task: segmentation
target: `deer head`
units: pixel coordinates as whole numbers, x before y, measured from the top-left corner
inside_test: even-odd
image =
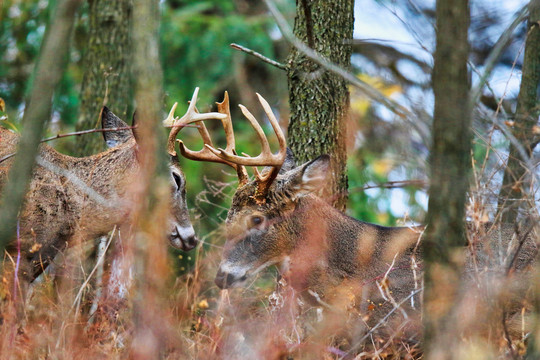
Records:
[[[305,224],[314,221],[307,218],[308,214],[303,207],[308,206],[305,201],[308,196],[323,187],[329,168],[329,157],[325,155],[296,167],[292,152],[288,149],[286,159],[274,180],[268,185],[264,199],[260,194],[260,181],[256,179],[238,188],[234,195],[231,207],[228,213],[226,224],[226,234],[227,238],[221,262],[215,281],[220,288],[227,288],[235,286],[240,286],[251,277],[270,265],[283,263],[294,251],[297,246],[298,235],[305,232]]]
[[[325,155],[305,164],[297,167],[291,151],[286,148],[285,138],[269,105],[263,97],[257,94],[260,102],[276,134],[280,148],[276,155],[272,153],[266,136],[255,118],[244,106],[240,105],[241,111],[248,120],[258,136],[262,149],[261,154],[255,157],[251,157],[245,154],[238,156],[235,149],[234,138],[227,93],[223,102],[218,104],[218,113],[197,114],[194,106],[198,91],[197,87],[191,102],[194,116],[192,122],[198,122],[199,130],[204,142],[204,148],[197,153],[188,149],[180,142],[181,153],[190,159],[223,163],[233,167],[237,172],[239,179],[239,186],[234,195],[226,222],[226,235],[227,239],[220,268],[215,280],[220,289],[241,284],[251,276],[268,266],[283,261],[294,246],[294,236],[290,236],[300,219],[294,214],[304,198],[322,186],[329,168],[329,157]],[[225,149],[214,147],[202,120],[217,119],[222,121],[228,144]],[[249,182],[245,166],[253,166],[255,179]],[[260,173],[256,166],[265,166]]]
[[[186,201],[186,184],[185,177],[181,169],[177,156],[170,156],[169,167],[170,172],[169,178],[171,190],[168,238],[172,246],[181,250],[188,251],[192,249],[197,245],[198,241],[189,217],[189,213]],[[121,130],[103,132],[103,136],[108,148],[113,148],[131,146],[135,140],[134,134],[126,123],[119,118],[105,106],[102,111],[102,127],[105,129],[112,129],[116,128]],[[176,136],[180,128],[173,128],[170,130]],[[175,112],[173,107],[172,112]]]

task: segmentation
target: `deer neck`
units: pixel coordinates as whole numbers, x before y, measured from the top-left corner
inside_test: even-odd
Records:
[[[353,248],[355,236],[347,237],[347,232],[358,232],[361,223],[343,214],[318,197],[308,196],[300,201],[291,217],[291,222],[288,234],[291,244],[285,274],[293,288],[302,292],[308,289],[315,291],[322,291],[315,286],[318,282],[322,284],[338,283],[346,276],[352,276],[355,269],[353,265],[356,255],[347,253],[341,254],[339,250]],[[347,259],[348,255],[352,259]]]
[[[94,230],[86,236],[97,236],[107,232],[116,224],[126,219],[132,206],[130,195],[130,185],[137,176],[139,166],[136,157],[136,147],[135,140],[95,155],[78,158],[61,154],[49,146],[43,146],[37,159],[37,164],[46,171],[48,175],[64,185],[64,192],[69,193],[70,199],[78,199],[71,202],[77,205],[80,219],[92,219],[92,225],[85,228]],[[85,229],[81,229],[82,234]]]

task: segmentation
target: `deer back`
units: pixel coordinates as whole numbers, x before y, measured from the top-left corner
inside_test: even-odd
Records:
[[[134,206],[131,187],[140,172],[137,143],[128,125],[118,118],[105,107],[102,112],[102,128],[114,130],[104,132],[104,138],[109,149],[96,155],[79,158],[63,155],[44,143],[40,147],[32,177],[19,220],[21,253],[28,263],[22,271],[22,275],[30,280],[39,274],[55,256],[59,252],[75,240],[89,240],[109,232],[116,225],[120,225],[130,219],[130,211]],[[185,179],[177,160],[172,159],[170,165],[171,211],[169,222],[169,237],[171,244],[184,250],[188,250],[194,247],[197,241],[190,221],[185,199]],[[0,158],[16,151],[18,136],[10,131],[0,128],[1,143]],[[6,181],[13,158],[0,163],[0,186]],[[12,251],[16,249],[17,241],[13,240],[7,248]]]

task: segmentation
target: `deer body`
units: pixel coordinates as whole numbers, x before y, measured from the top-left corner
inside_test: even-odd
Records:
[[[109,149],[99,154],[80,158],[63,155],[47,145],[41,145],[36,161],[36,165],[19,219],[19,238],[10,242],[8,249],[12,254],[16,254],[20,245],[21,259],[20,276],[30,281],[40,274],[58,253],[74,242],[93,239],[106,234],[116,225],[127,223],[133,204],[131,185],[140,173],[140,166],[137,158],[138,146],[130,129],[103,133]],[[185,180],[177,161],[172,160],[171,165],[171,191],[170,240],[172,245],[187,251],[196,245],[196,239],[190,221],[185,199]],[[17,151],[18,136],[10,131],[0,127],[0,158]],[[102,120],[103,128],[120,128],[129,126],[104,107]],[[0,191],[9,176],[9,171],[13,158],[0,163]]]
[[[401,320],[420,316],[422,283],[422,256],[419,245],[423,227],[400,228],[378,226],[353,219],[340,212],[315,195],[327,182],[327,175],[330,170],[330,158],[326,155],[296,167],[293,154],[286,148],[284,136],[267,102],[259,96],[260,101],[277,136],[281,148],[277,154],[272,153],[262,129],[252,115],[242,106],[242,111],[255,130],[261,143],[262,151],[257,157],[238,156],[235,148],[227,94],[223,103],[218,104],[219,115],[226,116],[226,120],[211,113],[184,116],[186,121],[199,123],[205,149],[195,153],[181,145],[182,154],[191,159],[224,163],[235,168],[239,177],[239,186],[234,194],[225,225],[226,240],[221,263],[214,283],[222,289],[243,285],[255,274],[273,264],[281,265],[281,273],[294,292],[311,302],[359,316],[360,323],[373,325],[391,315],[402,315]],[[487,321],[497,321],[486,310],[502,299],[512,298],[517,306],[525,306],[522,298],[531,284],[528,269],[538,255],[538,245],[531,233],[516,236],[512,224],[497,227],[485,223],[477,229],[469,229],[469,247],[463,247],[459,257],[464,263],[461,282],[455,279],[453,286],[460,287],[466,308],[477,306],[477,314],[485,310]],[[201,120],[213,119],[222,120],[227,138],[226,149],[215,148]],[[245,166],[266,166],[261,174],[255,167],[255,180],[247,180]],[[197,95],[196,91],[189,106],[194,107]],[[507,306],[508,314],[517,309]],[[467,303],[468,296],[475,299]]]
[[[411,255],[416,257],[421,227],[385,227],[359,221],[340,212],[320,198],[311,194],[313,190],[321,186],[326,176],[329,162],[326,156],[308,166],[293,168],[291,164],[285,165],[268,191],[267,202],[257,203],[253,196],[255,183],[249,183],[236,191],[227,220],[227,238],[222,261],[215,282],[222,289],[241,285],[252,276],[270,264],[280,264],[287,282],[306,299],[315,304],[319,301],[329,304],[342,301],[363,293],[366,306],[372,302],[381,303],[381,294],[376,283],[386,276],[387,284],[407,296],[413,292],[415,287],[411,261]]]
[[[272,264],[281,266],[280,274],[296,296],[300,296],[304,302],[330,310],[338,324],[343,324],[345,320],[355,316],[356,331],[363,333],[369,329],[375,329],[381,321],[385,324],[376,331],[392,335],[398,328],[413,339],[420,331],[423,281],[422,256],[420,244],[423,227],[385,227],[356,220],[340,212],[313,193],[324,186],[329,167],[329,157],[324,156],[297,167],[289,157],[268,189],[264,202],[256,197],[257,180],[237,188],[227,219],[226,241],[220,266],[214,282],[223,289],[243,285],[257,273]],[[471,246],[461,249],[462,268],[461,279],[454,284],[465,304],[462,310],[475,314],[476,320],[462,326],[469,331],[482,324],[491,323],[494,328],[501,325],[499,304],[504,303],[508,318],[508,332],[518,336],[524,324],[520,312],[526,305],[526,295],[532,283],[529,270],[538,254],[538,245],[530,234],[516,237],[512,225],[497,227],[485,223],[476,231],[469,231]],[[478,331],[486,331],[487,326]]]

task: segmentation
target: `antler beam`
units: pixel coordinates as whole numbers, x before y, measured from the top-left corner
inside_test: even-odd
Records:
[[[223,102],[217,104],[219,112],[199,113],[196,107],[196,102],[199,89],[198,86],[195,90],[185,115],[179,119],[174,117],[174,113],[177,104],[175,103],[164,123],[172,127],[168,141],[168,151],[171,156],[177,156],[175,149],[175,141],[179,143],[180,153],[185,157],[192,160],[201,161],[222,163],[231,166],[236,170],[241,185],[245,184],[248,180],[247,172],[244,166],[228,161],[216,155],[211,151],[213,144],[209,133],[206,127],[202,121],[212,119],[221,121],[225,131],[227,141],[226,152],[235,153],[235,142],[229,106],[229,99],[226,91]],[[175,139],[178,133],[182,127],[195,122],[204,144],[204,147],[198,151],[193,151],[187,148],[182,140]]]

